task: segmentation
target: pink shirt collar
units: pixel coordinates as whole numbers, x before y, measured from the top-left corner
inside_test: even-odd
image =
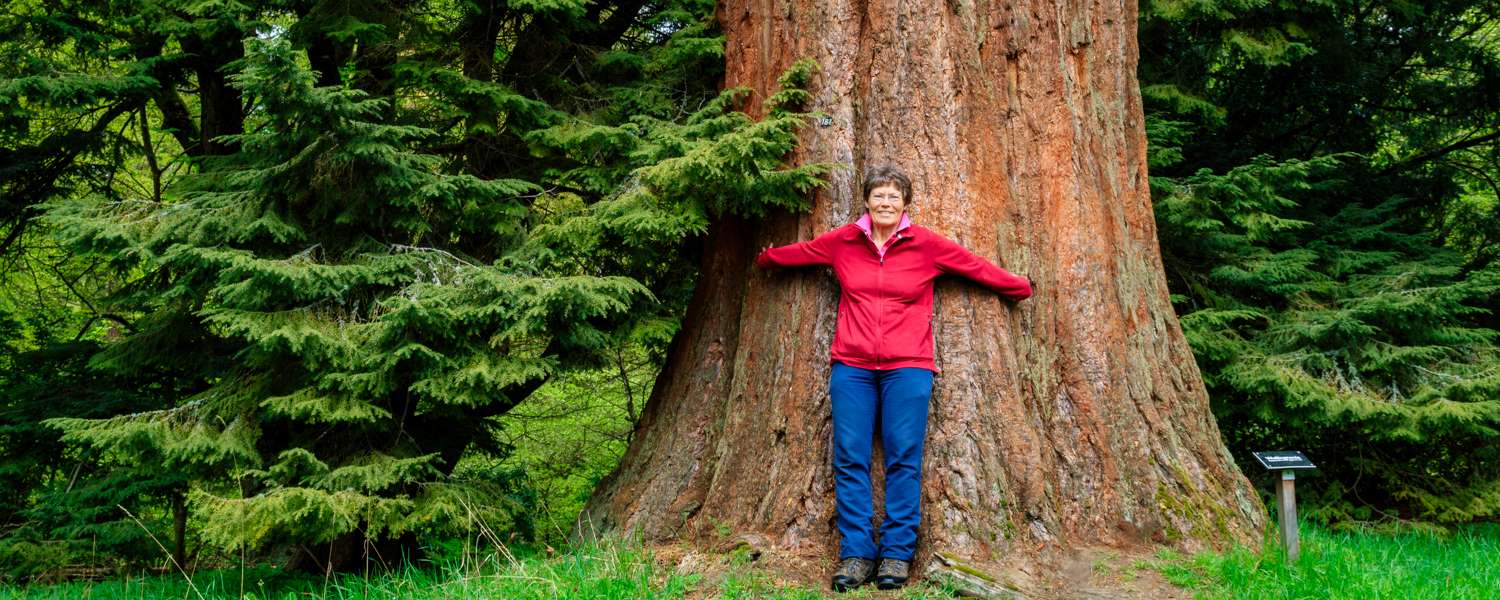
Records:
[[[869,236],[872,232],[872,219],[867,211],[854,223]],[[899,232],[909,227],[911,224],[909,213],[903,212],[901,219],[895,231]]]
[[[903,237],[901,232],[910,227],[911,221],[908,213],[903,212],[901,219],[894,233],[886,242],[884,246],[877,247],[877,253],[882,259],[887,249],[894,241]],[[872,230],[872,219],[867,211],[855,223],[873,243]]]

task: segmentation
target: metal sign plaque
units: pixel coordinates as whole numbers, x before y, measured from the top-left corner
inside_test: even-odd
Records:
[[[1315,465],[1299,451],[1267,451],[1251,453],[1265,469],[1276,471],[1292,469],[1316,469]]]

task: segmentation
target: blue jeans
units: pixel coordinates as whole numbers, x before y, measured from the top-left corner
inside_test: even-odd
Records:
[[[837,525],[842,538],[839,558],[892,558],[910,561],[914,555],[920,518],[921,468],[929,401],[934,373],[921,367],[871,371],[834,362],[830,382],[832,412]],[[873,438],[878,422],[885,459],[885,493],[886,517],[881,527],[878,553],[872,534],[873,506],[870,467]]]

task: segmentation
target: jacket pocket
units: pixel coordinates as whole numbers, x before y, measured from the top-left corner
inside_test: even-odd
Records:
[[[834,344],[832,350],[833,354],[855,359],[874,360],[874,341],[878,333],[875,329],[876,321],[870,312],[871,304],[854,301],[845,303],[841,300]]]
[[[892,301],[891,305],[894,309],[886,317],[886,326],[883,339],[882,350],[885,357],[891,360],[916,359],[931,359],[933,350],[931,340],[931,317],[919,308],[920,304],[916,302],[905,303]]]

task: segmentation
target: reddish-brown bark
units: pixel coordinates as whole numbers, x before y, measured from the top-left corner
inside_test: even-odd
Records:
[[[750,262],[758,248],[812,237],[859,216],[858,177],[866,165],[893,162],[911,174],[916,192],[913,219],[1036,283],[1035,297],[1013,304],[965,281],[939,281],[934,318],[938,366],[926,447],[919,565],[938,552],[979,563],[999,563],[1053,549],[1163,542],[1188,547],[1258,539],[1266,518],[1262,504],[1221,443],[1200,375],[1168,299],[1149,196],[1143,116],[1136,77],[1135,2],[731,1],[718,8],[728,40],[726,86],[750,86],[757,101],[775,90],[775,78],[798,57],[820,62],[810,108],[832,114],[832,125],[808,127],[795,160],[850,164],[816,195],[813,212],[752,222],[722,221],[713,227],[698,289],[625,458],[587,506],[579,527],[641,531],[649,540],[715,538],[727,530],[756,534],[781,550],[815,555],[836,553],[827,379],[838,283],[822,269],[757,273]]]

